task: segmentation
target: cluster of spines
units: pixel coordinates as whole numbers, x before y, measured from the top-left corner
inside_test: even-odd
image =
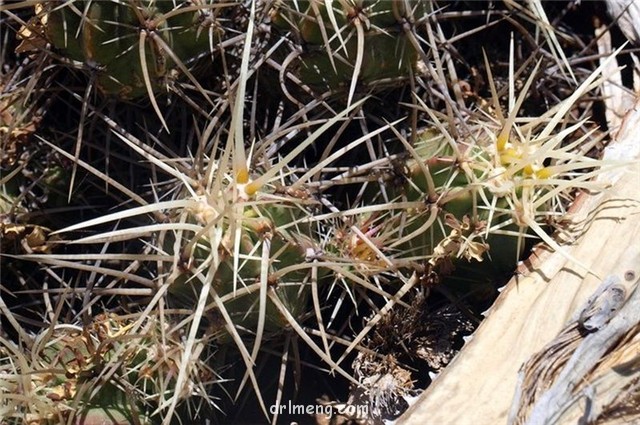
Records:
[[[416,109],[431,119],[430,128],[415,133],[416,145],[397,139],[407,152],[400,164],[402,184],[395,185],[397,161],[378,164],[384,171],[368,183],[370,189],[381,183],[386,190],[364,189],[359,199],[341,210],[329,203],[329,196],[315,192],[308,183],[332,165],[340,151],[301,173],[290,169],[292,160],[308,150],[316,140],[362,109],[368,98],[356,101],[356,89],[376,90],[374,83],[390,78],[411,79],[424,55],[414,44],[415,40],[398,17],[408,18],[414,12],[395,10],[395,2],[365,2],[359,8],[346,0],[330,8],[316,2],[299,2],[297,11],[272,10],[272,19],[281,31],[296,33],[311,46],[311,53],[299,55],[291,69],[302,84],[317,92],[332,91],[348,97],[347,107],[323,124],[283,158],[261,158],[263,166],[244,152],[248,144],[242,134],[250,55],[249,46],[241,51],[239,86],[229,92],[235,103],[226,146],[198,154],[208,158],[199,190],[178,169],[140,148],[144,143],[118,133],[124,143],[154,165],[181,179],[170,200],[108,215],[58,231],[63,234],[155,213],[162,214],[166,222],[96,234],[72,242],[86,244],[145,237],[151,242],[165,273],[149,296],[164,294],[167,308],[192,311],[185,327],[188,343],[179,354],[175,383],[178,394],[189,385],[189,365],[198,359],[189,351],[201,336],[205,316],[213,311],[222,316],[213,332],[215,344],[237,345],[247,369],[247,379],[257,382],[252,370],[263,341],[294,330],[333,368],[346,374],[331,352],[327,335],[320,332],[322,344],[313,342],[302,327],[304,319],[315,318],[321,331],[326,308],[320,299],[339,282],[344,283],[344,292],[350,299],[367,292],[378,294],[386,303],[370,323],[394,305],[418,281],[411,275],[425,263],[434,268],[449,260],[485,261],[494,235],[527,237],[527,228],[536,223],[535,233],[541,236],[537,215],[551,213],[548,202],[570,186],[557,176],[594,165],[587,160],[571,163],[559,143],[570,131],[553,136],[555,116],[543,117],[541,130],[532,126],[522,130],[516,122],[517,106],[496,121],[480,125],[476,136],[456,141],[446,127],[425,104]],[[196,2],[189,6],[152,14],[157,22],[170,22],[163,15],[182,16],[175,37],[191,37],[197,45],[183,58],[178,47],[171,47],[172,55],[148,56],[159,45],[148,42],[173,30],[145,27],[129,34],[134,43],[104,61],[119,61],[132,51],[133,80],[128,83],[106,64],[99,70],[101,91],[123,97],[147,95],[152,99],[167,71],[149,66],[157,58],[177,65],[188,57],[207,54],[211,40],[202,43],[196,17]],[[84,62],[95,60],[91,23],[83,23],[79,7],[50,9],[46,32],[62,55]],[[399,65],[372,70],[375,49],[383,48]],[[72,41],[60,20],[65,12],[83,41]],[[507,253],[491,251],[492,257],[518,258],[521,244]],[[116,81],[127,89],[111,90],[106,81]],[[362,338],[362,334],[346,345],[349,353]],[[251,47],[252,23],[243,41]],[[177,400],[160,405],[173,411]],[[134,11],[128,3],[117,3],[118,8]],[[393,31],[403,36],[400,44],[391,37]],[[494,89],[492,93],[497,112],[501,109]],[[582,93],[592,86],[593,79],[581,89]],[[387,285],[389,275],[399,283]],[[535,141],[536,131],[547,134]],[[568,163],[547,165],[548,160]],[[95,12],[93,3],[82,3]],[[283,65],[281,75],[290,70]],[[384,127],[388,132],[396,123]],[[117,40],[102,40],[109,45]]]
[[[195,359],[188,373],[187,390],[178,391],[176,387],[177,374],[184,346],[170,326],[156,317],[127,318],[105,313],[97,316],[86,326],[59,324],[44,330],[36,336],[29,348],[16,356],[16,345],[2,339],[3,394],[2,401],[3,418],[11,423],[22,420],[33,424],[76,423],[90,424],[97,423],[123,424],[128,423],[148,424],[157,410],[168,399],[176,397],[183,401],[199,392],[204,397],[206,383],[218,378],[203,359]],[[23,398],[5,397],[12,392],[24,394]],[[206,348],[198,345],[199,352]]]

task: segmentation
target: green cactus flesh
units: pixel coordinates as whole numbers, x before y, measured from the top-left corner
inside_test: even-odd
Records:
[[[366,85],[370,85],[382,80],[409,77],[417,56],[404,35],[376,34],[367,34],[364,38],[364,50],[362,56],[362,62],[359,80]],[[297,67],[297,73],[302,82],[312,87],[325,88],[333,90],[345,89],[349,87],[354,70],[358,47],[358,41],[354,38],[350,38],[346,43],[347,55],[340,52],[334,56],[335,69],[325,50],[317,49],[300,55]]]
[[[291,67],[303,83],[317,90],[329,90],[338,91],[349,87],[352,77],[357,74],[358,81],[366,86],[376,83],[408,78],[415,69],[418,58],[418,53],[409,41],[402,28],[403,12],[393,8],[400,2],[366,1],[359,6],[353,5],[345,9],[341,8],[338,2],[334,2],[332,17],[328,13],[326,4],[317,4],[318,17],[309,2],[298,2],[298,10],[291,9],[285,10],[284,5],[272,11],[272,21],[277,28],[291,31],[298,36],[305,45],[305,50],[299,54]]]
[[[373,188],[365,192],[363,204],[373,208],[355,218],[356,226],[397,266],[410,268],[425,262],[435,265],[444,260],[448,262],[460,260],[475,262],[491,258],[491,266],[498,274],[512,270],[524,247],[515,235],[529,237],[529,228],[518,220],[521,197],[534,180],[526,167],[512,174],[502,168],[501,159],[496,157],[492,147],[475,144],[456,154],[452,146],[443,135],[434,130],[424,130],[416,142],[415,151],[418,157],[407,160],[404,164],[405,183],[400,185],[386,184],[386,194],[391,203],[380,204],[380,191]],[[334,239],[332,250],[350,258],[362,268],[380,271],[387,267],[377,254],[357,235]],[[413,206],[394,208],[402,202]],[[430,194],[429,179],[432,183],[434,192]],[[539,189],[538,198],[544,194],[544,189]],[[541,205],[539,210],[552,207]],[[509,181],[500,182],[503,178]]]
[[[65,57],[85,64],[97,73],[96,84],[102,92],[124,98],[135,98],[147,93],[143,71],[147,70],[153,91],[161,90],[171,70],[177,68],[172,56],[163,46],[167,45],[175,57],[184,62],[209,50],[209,33],[199,26],[199,10],[185,9],[191,2],[154,1],[146,0],[141,2],[108,0],[94,1],[75,0],[71,2],[47,2],[47,10],[45,31],[49,40]],[[147,38],[141,43],[142,32]],[[145,53],[141,57],[141,46]]]
[[[212,290],[225,300],[224,307],[237,328],[256,331],[259,315],[259,286],[265,284],[273,288],[276,295],[294,318],[299,319],[306,313],[309,296],[309,267],[303,266],[307,263],[305,245],[310,245],[312,238],[308,224],[290,225],[304,218],[306,212],[294,201],[288,202],[282,198],[275,201],[239,203],[241,217],[238,223],[228,222],[215,223],[223,230],[222,240],[216,251],[220,261],[213,276]],[[192,252],[181,252],[182,257],[190,257],[191,265],[169,287],[170,301],[177,305],[194,306],[204,285],[194,272],[205,261],[213,257],[210,236],[201,236],[196,242]],[[287,325],[287,320],[271,301],[267,301],[265,323],[267,336],[280,333]],[[208,204],[202,203],[190,213],[191,220],[206,226],[212,222],[209,214],[215,214]],[[263,262],[263,245],[269,243],[268,254],[267,281],[261,281]],[[239,225],[241,234],[237,248],[233,244],[235,233],[230,230],[234,224]],[[166,248],[173,250],[174,239],[170,237]],[[228,341],[228,335],[223,331],[220,341]],[[190,239],[185,237],[181,245],[183,250]],[[240,259],[234,263],[234,258]]]

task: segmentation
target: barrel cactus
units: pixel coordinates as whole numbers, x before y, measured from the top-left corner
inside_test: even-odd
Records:
[[[236,188],[232,185],[226,189],[226,193],[211,194],[203,193],[197,201],[183,210],[183,216],[175,215],[176,225],[181,219],[190,222],[189,229],[181,233],[180,239],[168,233],[165,248],[182,262],[176,270],[179,274],[168,289],[171,305],[194,307],[206,280],[211,279],[211,291],[224,299],[224,307],[235,325],[253,332],[257,327],[262,313],[266,332],[278,334],[287,324],[287,320],[268,299],[259,300],[258,293],[270,287],[293,317],[299,318],[306,314],[309,291],[304,285],[310,278],[310,267],[304,267],[309,250],[313,252],[313,234],[308,223],[303,223],[307,213],[304,209],[310,201],[282,193],[260,191],[249,199],[233,199]],[[267,302],[266,311],[259,312]]]
[[[558,130],[563,115],[580,97],[599,84],[605,64],[598,69],[569,97],[544,116],[531,118],[518,118],[520,108],[537,71],[536,66],[517,99],[511,98],[512,111],[502,113],[497,93],[493,87],[493,103],[498,111],[495,121],[482,120],[466,127],[467,135],[452,137],[447,122],[441,122],[425,104],[421,106],[432,119],[432,126],[420,130],[413,147],[399,132],[390,143],[402,142],[407,151],[389,162],[376,173],[367,172],[370,177],[359,204],[342,213],[352,221],[351,231],[334,224],[335,231],[327,249],[351,259],[361,273],[368,275],[390,272],[397,269],[414,270],[427,274],[435,270],[441,277],[450,274],[455,265],[463,265],[467,272],[475,275],[474,282],[478,283],[484,278],[492,281],[513,270],[524,249],[526,239],[542,240],[555,249],[561,249],[548,234],[548,226],[565,216],[566,201],[574,190],[599,188],[587,180],[602,170],[603,163],[586,155],[568,152],[587,140],[590,135],[585,135],[566,145],[566,140],[583,126],[586,120]],[[379,189],[380,180],[384,186],[384,191]]]
[[[51,280],[31,290],[43,299],[35,307],[16,305],[18,311],[32,309],[40,324],[11,322],[32,358],[23,362],[19,374],[30,374],[35,407],[14,410],[42,421],[71,420],[88,425],[109,415],[111,423],[173,420],[179,404],[196,395],[213,398],[208,385],[219,372],[236,399],[250,379],[262,411],[269,416],[261,386],[262,359],[280,356],[281,369],[275,403],[280,403],[288,366],[299,352],[288,348],[300,340],[330,368],[355,383],[343,364],[350,354],[372,362],[379,357],[363,340],[394,307],[412,309],[411,296],[428,294],[437,282],[449,283],[455,267],[474,285],[488,273],[511,273],[527,239],[540,238],[557,248],[544,227],[563,215],[569,191],[594,187],[587,181],[602,163],[571,152],[590,135],[573,138],[586,121],[561,122],[576,100],[598,84],[598,70],[568,98],[543,115],[527,114],[522,107],[540,70],[527,61],[515,76],[510,62],[509,97],[497,89],[489,72],[486,93],[461,93],[461,81],[445,81],[458,65],[451,49],[441,56],[434,1],[255,1],[223,3],[200,0],[71,0],[40,3],[30,26],[35,38],[21,47],[29,56],[68,70],[69,64],[86,72],[85,87],[65,87],[55,104],[70,106],[69,116],[50,115],[52,132],[37,132],[43,146],[85,174],[77,186],[67,184],[65,166],[51,172],[74,199],[76,187],[88,187],[97,194],[81,210],[83,218],[69,214],[70,223],[53,229],[55,251],[31,243],[19,260],[36,261],[48,271]],[[13,199],[13,176],[2,180],[1,212],[21,203]],[[180,74],[186,83],[172,86],[179,95],[159,104],[155,99]],[[473,286],[450,292],[451,284],[437,288],[468,300]],[[90,95],[96,86],[110,101],[98,105]],[[7,340],[4,357],[20,357]],[[243,363],[239,375],[229,372],[233,363]],[[107,313],[90,319],[91,308]],[[402,386],[413,384],[407,373]],[[200,104],[210,97],[212,108]]]
[[[158,423],[158,411],[164,410],[163,401],[175,396],[177,375],[184,346],[165,323],[164,328],[156,318],[134,320],[110,313],[97,315],[91,323],[84,326],[59,324],[38,334],[31,345],[24,350],[24,357],[13,365],[13,372],[4,365],[3,391],[10,391],[11,387],[22,386],[22,392],[29,397],[29,402],[14,399],[13,408],[4,405],[3,418],[10,421],[40,425],[66,423],[86,425],[101,424],[145,424]],[[205,388],[215,381],[215,374],[199,359],[190,365],[188,385],[177,396],[183,401],[198,393],[204,396]],[[0,351],[5,356],[18,348],[5,341]]]
[[[37,8],[39,24],[46,38],[63,58],[77,63],[96,75],[96,85],[103,93],[127,99],[136,98],[154,92],[161,92],[178,72],[183,72],[199,85],[189,70],[192,61],[210,52],[210,47],[218,43],[221,29],[216,24],[215,16],[219,13],[220,6],[189,0],[175,2],[171,1],[92,1],[76,0],[45,2]]]
[[[418,69],[418,60],[422,59],[417,41],[413,32],[414,16],[422,16],[428,6],[421,2],[404,2],[368,1],[346,1],[324,2],[307,1],[297,2],[276,2],[270,12],[273,25],[281,31],[290,31],[296,47],[284,61],[282,72],[291,70],[303,84],[322,93],[328,90],[335,92],[348,92],[349,100],[353,99],[355,88],[358,83],[370,88],[376,85],[389,86],[404,84]]]

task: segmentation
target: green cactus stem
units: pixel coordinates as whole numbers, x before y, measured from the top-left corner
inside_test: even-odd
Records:
[[[56,1],[46,2],[44,10],[40,16],[46,36],[53,46],[66,58],[84,64],[96,74],[96,85],[103,93],[129,99],[139,97],[148,93],[147,81],[153,91],[161,92],[171,77],[173,70],[183,69],[188,61],[210,51],[210,35],[207,21],[202,16],[211,9],[197,6],[195,2],[186,0],[178,1],[117,1],[113,0],[95,1],[75,0],[70,2]]]
[[[203,274],[202,265],[211,260],[214,248],[220,261],[214,274],[212,287],[216,294],[226,300],[224,306],[237,327],[251,331],[256,330],[259,314],[259,286],[265,284],[271,286],[293,317],[300,318],[306,314],[309,295],[310,266],[305,267],[309,248],[313,250],[312,233],[308,224],[301,224],[306,213],[303,206],[304,200],[266,194],[262,194],[255,200],[237,204],[235,214],[240,214],[239,221],[235,224],[231,212],[228,218],[221,218],[214,205],[202,201],[189,210],[189,217],[202,229],[214,225],[223,231],[216,249],[207,233],[193,239],[184,235],[180,254],[188,266],[169,287],[170,298],[175,305],[194,306],[204,284],[196,277]],[[287,319],[269,302],[266,311],[265,333],[278,334],[287,327]],[[171,252],[176,240],[169,237],[165,244]],[[238,226],[240,234],[236,247],[234,226]],[[267,280],[263,280],[265,271]]]
[[[31,394],[34,401],[41,400],[40,404],[16,408],[11,417],[23,416],[32,424],[72,423],[79,425],[107,424],[111,425],[130,424],[150,424],[155,422],[158,407],[162,401],[174,396],[176,380],[183,347],[174,335],[169,334],[168,326],[163,331],[157,318],[152,318],[139,323],[111,314],[99,314],[88,326],[58,325],[51,329],[42,331],[36,338],[31,351],[32,357],[20,364],[30,376],[29,385],[24,391]],[[189,369],[190,384],[181,390],[178,396],[183,401],[191,397],[190,389],[202,384],[198,383],[201,377],[209,373],[201,360],[195,360],[194,366]]]
[[[403,25],[411,21],[411,12],[403,10],[401,2],[371,1],[355,2],[333,2],[332,8],[328,8],[328,4],[304,1],[293,4],[278,4],[270,11],[273,25],[283,31],[290,31],[300,44],[300,51],[292,53],[291,69],[302,83],[318,91],[348,92],[351,100],[357,83],[369,88],[375,85],[386,86],[404,82],[415,72],[420,55]]]

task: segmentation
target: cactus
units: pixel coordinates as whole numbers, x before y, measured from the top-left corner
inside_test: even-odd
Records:
[[[213,275],[212,289],[218,295],[229,299],[224,305],[235,326],[253,331],[257,328],[261,301],[257,298],[260,286],[270,285],[292,316],[298,318],[306,314],[309,291],[304,282],[309,280],[309,267],[295,267],[306,263],[307,250],[313,250],[313,236],[308,224],[299,224],[305,217],[304,200],[281,194],[259,192],[254,200],[236,200],[235,205],[225,204],[232,201],[234,187],[229,187],[226,194],[201,196],[201,200],[185,210],[195,230],[183,233],[182,240],[169,237],[165,244],[168,253],[184,259],[184,270],[168,289],[171,299],[170,304],[191,308],[195,305],[203,285],[201,279],[203,268],[212,261],[220,261]],[[280,333],[288,322],[269,300],[265,318],[265,332]],[[212,258],[216,251],[218,259]]]
[[[360,83],[369,88],[375,85],[403,85],[417,70],[417,63],[421,56],[413,30],[409,30],[413,23],[413,16],[423,16],[427,6],[421,2],[404,2],[368,1],[355,2],[347,1],[325,2],[304,1],[295,3],[277,2],[270,12],[273,25],[283,31],[290,31],[299,47],[291,52],[285,63],[291,62],[290,68],[302,83],[322,93],[328,90],[336,92],[348,92],[349,104],[354,95],[356,84]]]
[[[300,339],[332,369],[353,380],[341,362],[356,349],[372,361],[376,356],[360,344],[388,311],[406,306],[403,296],[433,275],[438,282],[456,267],[475,277],[487,266],[510,271],[523,250],[524,238],[541,238],[553,245],[543,228],[549,219],[564,214],[562,198],[575,188],[593,188],[587,181],[601,163],[567,153],[589,135],[562,146],[585,121],[557,128],[578,97],[597,85],[598,70],[569,98],[541,117],[520,118],[522,105],[539,70],[533,69],[519,96],[511,95],[507,112],[489,74],[492,110],[465,109],[451,101],[446,83],[421,74],[422,61],[433,58],[439,70],[445,68],[433,42],[434,56],[425,55],[417,31],[434,32],[427,20],[429,1],[309,1],[264,3],[257,1],[229,5],[239,22],[228,22],[235,28],[247,27],[231,46],[222,42],[213,17],[227,5],[195,1],[90,1],[46,2],[35,19],[53,48],[43,54],[70,62],[82,62],[114,110],[91,104],[88,85],[83,99],[73,87],[65,102],[82,102],[74,154],[57,132],[39,132],[50,151],[86,172],[87,186],[105,191],[105,210],[55,232],[61,251],[44,255],[28,251],[21,259],[38,262],[51,274],[40,292],[44,301],[28,312],[46,319],[34,346],[29,346],[31,328],[9,315],[30,356],[19,372],[33,375],[34,417],[44,423],[60,417],[88,424],[110,415],[111,422],[173,420],[179,403],[206,391],[204,354],[215,351],[209,362],[218,373],[236,357],[244,362],[246,374],[229,387],[239,392],[249,379],[267,415],[256,366],[264,353],[282,352],[281,381],[290,362],[289,345]],[[178,70],[191,80],[202,97],[214,96],[202,86],[220,88],[208,112],[186,93],[160,108],[154,98]],[[122,99],[148,97],[163,127],[143,112],[128,122],[118,115]],[[196,57],[210,58],[217,50],[225,50],[221,66],[225,74],[202,77],[190,66]],[[84,314],[99,305],[102,310],[134,312],[129,318],[100,315],[91,324]],[[376,114],[388,105],[382,85],[403,103],[388,114]],[[280,72],[283,94],[264,85],[275,69]],[[286,93],[292,81],[314,98],[302,106],[300,92]],[[132,173],[118,173],[122,157],[130,161]],[[352,338],[349,330],[364,320],[363,328]],[[58,167],[43,182],[68,172]],[[19,357],[6,341],[5,357]],[[325,183],[349,186],[343,193]],[[355,96],[360,87],[374,96]],[[60,297],[59,305],[51,306],[52,293]],[[347,163],[346,153],[353,154],[358,163]],[[19,388],[14,382],[7,392],[13,395]],[[362,165],[363,151],[372,163]],[[27,415],[24,405],[14,412]],[[508,84],[516,85],[512,70]],[[431,93],[437,83],[445,89]],[[466,286],[461,297],[474,290]]]
[[[186,0],[177,2],[167,1],[83,1],[78,0],[70,2],[54,1],[44,3],[44,8],[39,8],[38,18],[46,37],[64,58],[84,64],[92,72],[96,74],[96,85],[103,93],[129,99],[161,91],[179,69],[193,79],[185,64],[192,60],[209,52],[211,44],[219,35],[212,19],[216,6],[202,5],[197,1]]]
[[[177,373],[183,347],[175,335],[170,334],[168,325],[163,329],[156,317],[136,321],[111,314],[98,314],[88,326],[57,325],[40,333],[33,341],[22,360],[14,364],[15,371],[5,370],[3,390],[11,392],[11,387],[21,385],[29,400],[11,400],[0,396],[6,409],[2,417],[8,420],[21,419],[30,424],[72,423],[86,425],[102,423],[115,424],[148,424],[157,422],[156,408],[162,410],[163,400],[174,396]],[[182,401],[201,391],[214,375],[200,359],[189,366],[189,383],[177,396]],[[18,348],[5,341],[1,352],[6,355]],[[7,408],[11,402],[15,408]]]
[[[513,109],[507,113],[498,112],[496,122],[482,120],[476,125],[467,127],[470,131],[464,139],[459,133],[455,140],[446,127],[426,105],[421,106],[433,120],[432,126],[418,133],[414,147],[396,131],[397,138],[390,143],[401,142],[409,150],[374,173],[367,167],[362,167],[370,177],[359,203],[341,213],[350,220],[350,226],[342,227],[333,223],[334,232],[325,249],[351,261],[350,269],[365,277],[393,274],[398,270],[418,271],[426,279],[435,271],[439,280],[451,274],[456,267],[462,272],[448,281],[450,289],[467,298],[476,291],[479,296],[479,302],[495,291],[495,282],[513,270],[524,252],[525,240],[542,240],[554,249],[565,252],[547,233],[547,226],[566,214],[563,199],[569,198],[576,189],[598,190],[603,187],[587,180],[607,167],[602,162],[584,155],[568,154],[568,150],[586,141],[591,134],[583,135],[565,147],[565,140],[584,125],[584,120],[557,131],[561,118],[578,98],[600,84],[603,65],[578,87],[574,93],[542,117],[516,119],[529,86],[534,81],[537,66],[525,84],[519,97],[510,99]],[[499,101],[493,88],[493,103],[499,109]],[[349,174],[343,178],[357,178],[359,174]],[[367,327],[355,340],[368,332]],[[385,191],[378,188],[381,180]],[[380,319],[377,315],[370,323]]]

